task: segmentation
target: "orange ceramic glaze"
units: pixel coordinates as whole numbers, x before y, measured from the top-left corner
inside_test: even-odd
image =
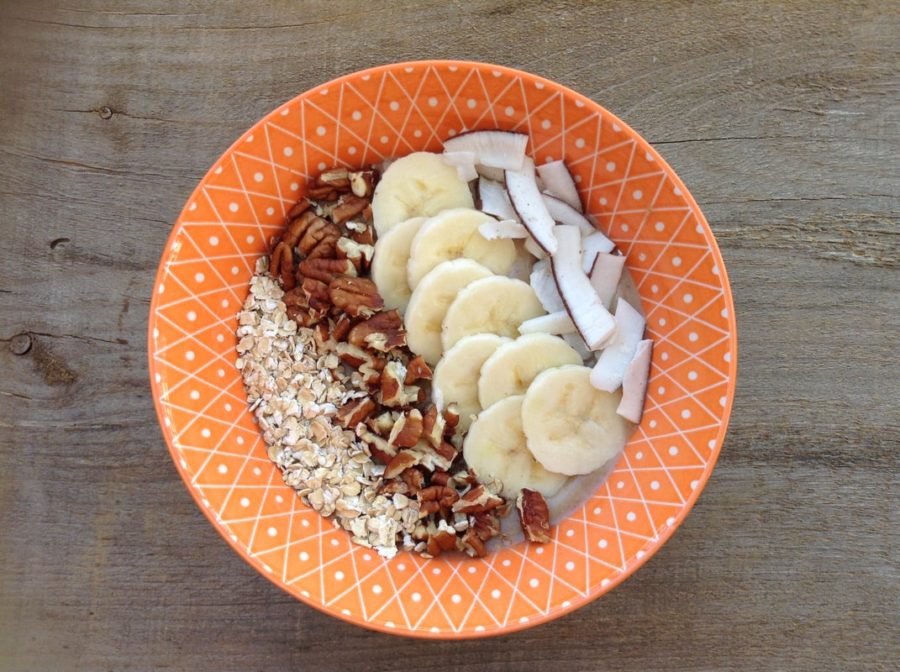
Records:
[[[148,352],[153,396],[167,446],[188,489],[217,530],[252,567],[303,602],[352,623],[390,633],[437,638],[487,636],[514,631],[554,619],[602,595],[634,572],[668,539],[695,502],[712,469],[725,436],[736,380],[736,328],[729,285],[717,244],[699,208],[679,178],[652,147],[622,121],[596,103],[553,82],[509,68],[471,62],[427,61],[395,64],[354,73],[315,88],[282,105],[250,129],[214,165],[190,197],[172,231],[161,258],[150,311]],[[500,128],[529,134],[529,152],[539,163],[563,158],[575,177],[587,210],[626,255],[647,317],[647,333],[655,342],[645,415],[608,480],[584,504],[552,531],[552,544],[521,543],[478,560],[455,554],[429,559],[403,552],[389,562],[350,541],[350,536],[304,505],[266,456],[235,362],[235,317],[246,295],[255,262],[283,227],[285,215],[312,176],[331,166],[357,167],[420,150],[441,151],[442,140],[466,130]]]

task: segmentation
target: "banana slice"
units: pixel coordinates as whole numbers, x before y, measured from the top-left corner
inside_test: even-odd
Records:
[[[371,277],[376,284],[387,308],[396,308],[403,314],[412,294],[407,281],[407,265],[413,238],[427,218],[423,217],[414,217],[394,226],[377,239],[371,267]]]
[[[502,496],[514,499],[522,488],[536,490],[546,497],[551,497],[558,492],[567,480],[565,475],[550,472],[537,462],[527,448],[522,426],[522,413],[523,395],[516,395],[502,400],[480,414],[470,428],[463,445],[463,454],[467,464],[473,469],[480,480],[487,481],[496,478],[502,482]]]
[[[447,351],[434,369],[432,382],[433,396],[441,401],[438,405],[441,410],[452,402],[459,406],[459,427],[462,432],[467,431],[473,419],[480,411],[478,384],[480,372],[485,361],[499,348],[505,344],[512,343],[511,339],[492,334],[485,333],[468,336],[460,340]]]
[[[471,283],[492,276],[491,271],[480,264],[470,259],[456,259],[440,263],[424,277],[412,293],[405,314],[408,347],[415,353],[421,355],[432,366],[438,362],[444,350],[442,346],[442,325],[448,308],[461,290]]]
[[[621,398],[621,393],[601,392],[590,384],[590,368],[582,366],[565,366],[544,371],[535,378],[526,392],[522,406],[523,429],[526,436],[528,449],[539,463],[549,470],[566,475],[589,474],[617,456],[626,443],[629,428],[625,420],[615,413]]]
[[[397,224],[413,217],[422,216],[429,217],[445,209],[462,207],[471,208],[474,204],[469,185],[458,177],[456,168],[445,163],[440,154],[417,152],[408,155],[393,162],[384,173],[374,192],[372,206],[375,231],[380,236]]]
[[[517,256],[514,241],[507,239],[487,240],[479,232],[479,225],[495,220],[487,214],[471,209],[457,208],[442,212],[426,221],[413,239],[408,266],[408,283],[413,290],[427,273],[441,262],[463,257],[475,260],[498,274],[506,274],[512,266]]]
[[[478,333],[493,333],[504,336],[517,337],[519,325],[526,320],[545,313],[530,285],[522,281],[502,276],[493,276],[473,282],[458,293],[448,309],[443,321],[441,339],[445,351],[465,336]]]
[[[566,365],[581,365],[583,361],[580,355],[561,338],[546,333],[537,333],[523,336],[498,348],[483,364],[478,382],[478,397],[481,407],[487,409],[502,399],[510,396],[524,394],[535,377],[544,370]]]

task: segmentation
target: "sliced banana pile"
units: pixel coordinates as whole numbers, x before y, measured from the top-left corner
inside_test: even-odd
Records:
[[[642,341],[644,324],[642,315],[617,295],[624,265],[611,243],[583,213],[574,180],[562,161],[537,167],[525,154],[526,136],[494,131],[463,134],[454,138],[452,156],[419,152],[393,161],[375,190],[372,205],[377,239],[371,275],[387,305],[403,314],[409,348],[433,366],[432,398],[441,410],[454,403],[459,409],[465,460],[482,481],[500,480],[505,497],[514,497],[525,487],[551,498],[570,477],[594,472],[619,454],[641,413],[650,359],[650,341]]]

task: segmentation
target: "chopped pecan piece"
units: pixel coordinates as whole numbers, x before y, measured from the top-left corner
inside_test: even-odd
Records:
[[[386,495],[399,493],[404,495],[408,494],[409,490],[408,486],[403,480],[386,480],[380,487],[380,494]]]
[[[419,410],[414,408],[407,413],[401,416],[394,425],[391,431],[388,439],[389,443],[400,448],[412,448],[417,444],[422,434],[423,424],[423,417]]]
[[[315,325],[324,315],[324,311],[311,307],[307,296],[301,287],[297,287],[289,291],[285,292],[283,298],[286,308],[287,315],[301,326],[308,327]]]
[[[343,194],[332,210],[331,215],[332,221],[337,225],[343,224],[362,212],[369,204],[368,200],[359,197],[351,193]]]
[[[450,480],[450,475],[448,472],[441,470],[437,470],[431,474],[430,479],[431,484],[434,485],[447,486]]]
[[[330,337],[328,325],[324,322],[319,322],[314,329],[314,338],[318,348],[321,350],[329,340]]]
[[[405,382],[408,385],[418,380],[432,380],[432,371],[422,356],[416,356],[410,360],[407,366],[407,374]]]
[[[339,424],[345,428],[355,428],[359,423],[364,421],[376,408],[375,402],[370,397],[364,397],[349,401],[345,404],[337,411],[336,418]]]
[[[432,404],[425,411],[423,423],[423,438],[435,449],[439,448],[442,442],[444,427],[444,418],[439,414],[436,406]]]
[[[309,307],[317,313],[320,319],[326,314],[330,306],[330,295],[328,291],[328,285],[320,281],[313,278],[304,278],[300,286],[303,293],[307,300]]]
[[[527,540],[537,543],[547,543],[551,541],[550,532],[550,519],[548,506],[543,496],[539,492],[522,488],[516,500],[516,507],[518,511],[521,525]]]
[[[334,323],[332,330],[332,337],[337,341],[345,341],[351,327],[351,322],[347,315],[340,315]]]
[[[441,521],[442,525],[438,527],[436,532],[429,534],[426,547],[428,554],[434,557],[438,555],[443,551],[449,551],[455,549],[457,540],[456,531]]]
[[[407,484],[410,494],[414,494],[424,487],[425,479],[424,474],[417,468],[413,467],[407,469],[400,474],[400,478]]]
[[[344,276],[333,279],[329,285],[330,298],[333,305],[342,310],[352,317],[369,317],[384,307],[383,299],[378,293],[375,283],[368,279],[355,277]]]
[[[362,246],[373,246],[375,242],[373,227],[366,222],[350,221],[345,224],[349,237],[355,242]]]
[[[351,188],[351,182],[349,172],[345,169],[338,168],[322,172],[317,179],[318,186],[327,186],[340,191],[346,190]]]
[[[406,470],[418,464],[418,457],[413,452],[404,450],[397,453],[390,461],[387,466],[383,475],[384,479],[392,479],[398,476]]]
[[[487,541],[500,533],[500,521],[493,511],[483,513],[473,514],[470,527],[477,536],[484,541]]]
[[[472,557],[484,557],[486,554],[484,543],[473,530],[468,530],[460,540],[460,549]]]
[[[406,370],[402,363],[395,361],[390,361],[385,366],[381,376],[380,385],[381,391],[380,400],[383,405],[391,407],[401,407],[411,405],[417,401],[420,388],[413,386],[406,386],[402,383],[405,379]]]
[[[371,430],[383,437],[387,437],[390,433],[392,428],[395,424],[396,420],[390,411],[385,411],[376,417],[370,418],[367,423]]]
[[[503,499],[496,495],[492,494],[481,484],[475,486],[460,498],[453,508],[454,511],[473,514],[485,512],[494,509],[503,504]]]
[[[349,180],[352,191],[355,196],[362,198],[369,198],[373,195],[376,176],[375,171],[369,170],[367,171],[357,171],[349,173]]]
[[[455,402],[449,404],[444,411],[443,415],[446,425],[446,432],[452,434],[458,425],[460,416],[458,406]]]
[[[397,450],[384,439],[370,431],[363,422],[356,426],[356,434],[366,445],[372,456],[380,460],[386,464],[397,454]]]
[[[304,276],[321,282],[327,285],[337,277],[344,275],[356,276],[356,270],[351,261],[344,259],[307,258],[300,262],[298,266],[298,272]]]
[[[390,310],[376,314],[365,321],[357,324],[349,332],[347,342],[360,347],[366,346],[381,352],[387,352],[406,345],[406,335],[402,319],[396,310]]]
[[[362,244],[350,238],[342,237],[336,243],[335,253],[338,258],[350,260],[359,273],[363,272],[369,268],[374,254],[374,248],[372,244]]]
[[[338,190],[328,185],[316,185],[310,187],[307,192],[307,196],[318,201],[332,201],[338,198]]]
[[[288,213],[287,216],[288,221],[290,222],[310,209],[311,203],[307,199],[303,198],[294,204]],[[293,244],[297,244],[295,240]]]

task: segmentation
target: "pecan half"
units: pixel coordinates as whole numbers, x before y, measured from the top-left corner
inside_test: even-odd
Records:
[[[360,347],[366,346],[381,352],[387,352],[406,345],[406,335],[402,319],[396,309],[375,314],[375,315],[367,320],[356,325],[350,330],[347,339],[349,343]]]
[[[336,418],[339,424],[345,428],[355,428],[359,423],[364,421],[376,408],[375,402],[370,397],[364,397],[349,401],[340,408],[336,414]]]
[[[388,440],[392,445],[402,448],[412,448],[417,444],[422,433],[423,423],[422,413],[417,409],[411,409],[408,413],[401,415],[391,430]]]
[[[516,507],[518,511],[521,525],[526,538],[531,542],[540,543],[547,543],[551,541],[550,532],[550,519],[548,506],[543,496],[539,492],[522,488],[516,500]]]
[[[291,248],[296,247],[299,242],[312,223],[320,219],[314,210],[310,209],[309,202],[304,200],[295,205],[291,212],[299,210],[296,215],[289,213],[290,221],[286,230],[282,238],[283,242],[287,243]],[[301,208],[301,204],[306,206]]]
[[[329,285],[330,298],[333,305],[342,310],[352,317],[369,317],[384,307],[383,299],[378,293],[375,283],[368,279],[355,277],[344,276],[333,279]]]
[[[273,277],[281,279],[283,288],[288,291],[294,288],[295,284],[293,275],[294,273],[294,263],[293,252],[290,245],[283,241],[278,243],[271,255],[270,272]]]
[[[335,253],[338,258],[347,259],[352,262],[358,273],[362,273],[368,269],[371,263],[374,253],[374,248],[372,244],[362,244],[350,238],[342,237],[336,243]]]
[[[383,477],[386,479],[392,479],[398,476],[406,470],[418,464],[418,457],[413,453],[409,451],[401,451],[388,462]]]
[[[317,280],[323,283],[328,284],[337,277],[344,275],[356,276],[356,269],[349,260],[318,258],[308,258],[299,262],[298,270],[303,276]]]
[[[363,211],[370,202],[364,198],[361,198],[353,194],[345,194],[340,197],[338,202],[331,211],[331,219],[336,225],[340,225],[348,221]]]
[[[453,507],[454,511],[466,513],[480,513],[492,510],[503,504],[503,499],[490,493],[483,485],[479,484],[464,494]]]
[[[327,258],[336,256],[336,244],[341,235],[339,229],[333,224],[323,219],[319,218],[308,227],[298,244],[298,248],[308,258]]]
[[[459,498],[458,494],[454,488],[445,486],[433,485],[422,489],[417,492],[417,498],[420,504],[428,502],[437,502],[440,508],[445,508],[453,507]]]

